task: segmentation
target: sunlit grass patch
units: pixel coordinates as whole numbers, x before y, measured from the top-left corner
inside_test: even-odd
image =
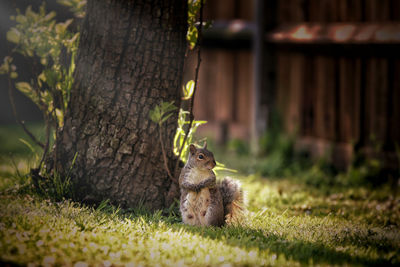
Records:
[[[0,261],[22,265],[51,266],[55,265],[80,266],[276,266],[317,265],[321,266],[344,265],[354,266],[365,265],[400,265],[400,200],[388,185],[373,189],[361,186],[357,187],[334,186],[306,184],[302,177],[292,176],[284,178],[266,178],[255,174],[251,175],[235,174],[241,182],[246,193],[249,213],[245,222],[240,226],[212,227],[195,227],[182,224],[176,206],[166,211],[150,212],[140,206],[129,210],[122,210],[104,201],[98,208],[84,206],[69,200],[52,201],[44,194],[38,194],[32,188],[29,172],[36,162],[25,151],[21,154],[15,153],[12,161],[7,152],[0,162]]]
[[[112,264],[154,265],[158,263],[173,266],[180,264],[202,266],[228,263],[244,265],[259,265],[270,264],[276,261],[276,257],[272,257],[269,252],[249,243],[243,246],[239,243],[232,242],[231,236],[236,238],[241,236],[251,242],[252,230],[223,228],[203,228],[186,226],[179,223],[169,223],[167,218],[158,213],[150,215],[120,214],[115,214],[83,207],[68,201],[53,203],[30,197],[2,197],[2,216],[1,225],[2,232],[0,249],[3,260],[23,264],[31,263],[40,264],[72,264],[80,261],[89,264]],[[286,260],[281,263],[289,264]]]
[[[330,196],[340,206],[352,215],[352,220],[338,212],[331,212],[326,215],[321,215],[318,208],[330,209],[327,199],[287,180],[279,181],[271,181],[256,177],[240,177],[248,195],[249,215],[247,221],[242,226],[217,228],[213,227],[202,228],[183,225],[176,213],[164,214],[160,212],[150,213],[140,208],[127,211],[117,209],[106,202],[97,209],[86,207],[70,201],[52,202],[31,194],[2,195],[0,199],[0,249],[2,261],[24,264],[33,263],[40,265],[66,264],[73,265],[78,262],[90,265],[162,265],[217,266],[221,265],[242,266],[258,266],[262,265],[291,266],[306,264],[331,265],[364,265],[395,264],[400,262],[400,240],[398,224],[384,225],[378,220],[370,221],[366,215],[370,213],[376,215],[376,209],[364,210],[356,214],[345,202],[352,201],[345,192],[342,197]],[[375,196],[377,203],[382,203]]]

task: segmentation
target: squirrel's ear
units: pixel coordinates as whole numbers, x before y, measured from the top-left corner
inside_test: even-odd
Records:
[[[203,149],[207,149],[207,141],[205,141],[203,147]]]
[[[190,150],[190,152],[193,156],[195,154],[197,149],[196,148],[193,144],[190,144],[190,148],[189,146]]]

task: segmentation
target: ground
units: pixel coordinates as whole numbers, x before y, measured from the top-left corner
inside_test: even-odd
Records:
[[[100,265],[109,266],[113,265],[148,266],[158,265],[181,266],[261,266],[266,265],[285,266],[308,265],[400,265],[400,222],[399,199],[387,185],[374,188],[366,186],[316,186],[294,176],[273,179],[256,174],[240,173],[230,174],[241,181],[247,196],[249,213],[246,222],[239,226],[211,227],[193,227],[182,224],[176,206],[166,211],[151,213],[140,207],[128,210],[122,210],[108,204],[106,200],[97,208],[84,206],[69,200],[56,201],[37,194],[32,190],[29,176],[25,175],[37,159],[31,156],[28,147],[17,139],[23,135],[16,127],[0,127],[0,261],[4,263],[27,265],[70,265],[81,266]],[[235,167],[224,161],[228,167]]]

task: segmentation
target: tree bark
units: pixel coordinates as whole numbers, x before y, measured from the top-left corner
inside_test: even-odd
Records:
[[[179,197],[178,186],[169,178],[163,166],[162,152],[158,139],[158,126],[149,119],[149,111],[163,101],[173,101],[178,108],[180,104],[180,91],[186,42],[187,18],[187,0],[101,0],[88,0],[86,16],[83,22],[73,86],[68,110],[63,128],[58,131],[54,155],[55,169],[64,175],[68,173],[76,152],[77,156],[70,173],[75,189],[75,199],[96,204],[106,199],[123,207],[136,207],[141,204],[153,210],[165,208],[171,204],[174,197]],[[163,131],[169,167],[172,172],[177,159],[172,152],[174,136],[177,124],[178,110],[164,124]]]

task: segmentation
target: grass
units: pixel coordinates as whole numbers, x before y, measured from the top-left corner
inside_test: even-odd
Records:
[[[80,266],[103,265],[153,266],[157,265],[178,266],[260,266],[268,265],[279,266],[316,265],[326,266],[339,265],[357,266],[364,265],[400,265],[400,199],[392,195],[389,186],[382,186],[373,190],[369,187],[346,187],[334,185],[324,189],[307,184],[298,177],[275,179],[264,178],[256,174],[237,174],[247,194],[249,213],[247,222],[240,226],[212,227],[193,227],[182,224],[176,207],[168,211],[151,213],[140,207],[129,210],[121,210],[105,202],[96,209],[66,200],[55,202],[32,193],[29,187],[29,176],[23,175],[35,161],[21,153],[16,159],[16,168],[4,156],[0,163],[0,261],[22,265],[55,265]]]

